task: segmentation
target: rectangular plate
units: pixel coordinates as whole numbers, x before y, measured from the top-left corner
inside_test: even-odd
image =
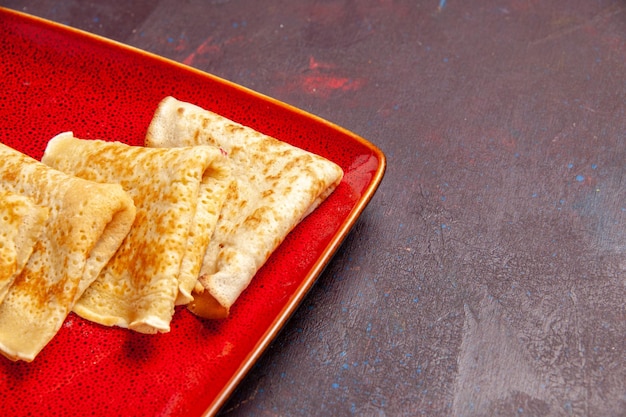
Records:
[[[32,363],[14,363],[0,357],[0,401],[4,415],[117,415],[154,416],[159,415],[178,416],[211,415],[217,411],[295,310],[341,243],[373,195],[383,177],[386,163],[382,152],[366,140],[317,117],[227,81],[146,52],[48,21],[0,8],[0,141],[38,159],[42,156],[48,139],[61,132],[73,131],[77,137],[114,139],[135,145],[142,145],[145,132],[159,101],[168,95],[196,104],[282,140],[333,160],[343,168],[346,176],[335,192],[291,233],[255,277],[252,283],[235,305],[229,319],[213,321],[201,320],[182,308],[177,309],[169,334],[145,335],[118,328],[105,328],[70,314],[58,334]]]

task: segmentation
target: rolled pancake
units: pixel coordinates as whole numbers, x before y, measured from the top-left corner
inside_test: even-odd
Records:
[[[32,361],[57,332],[76,301],[94,280],[119,246],[130,229],[135,216],[135,209],[132,200],[119,185],[99,184],[74,177],[51,168],[5,145],[0,144],[0,183],[4,189],[31,198],[35,204],[47,209],[49,215],[23,271],[16,277],[0,307],[0,352],[12,360]]]
[[[208,318],[222,318],[227,316],[232,305],[249,284],[252,278],[274,250],[297,224],[329,195],[341,181],[343,173],[340,167],[331,161],[273,138],[192,104],[180,101],[172,97],[166,97],[159,105],[148,129],[145,145],[151,147],[168,147],[214,145],[226,151],[232,163],[233,180],[215,230],[203,260],[199,281],[203,287],[198,287],[194,293],[194,301],[187,307],[196,314]]]
[[[70,132],[54,137],[49,143],[42,161],[58,169],[92,181],[119,183],[134,200],[137,210],[136,220],[123,243],[97,279],[74,306],[74,311],[82,317],[104,325],[125,327],[144,333],[168,332],[176,301],[189,302],[191,291],[196,283],[203,257],[225,197],[230,177],[229,161],[220,149],[210,146],[169,149],[159,149],[131,146],[118,142],[76,139]]]
[[[21,272],[30,256],[47,219],[49,210],[35,204],[32,199],[9,191],[3,190],[0,184],[0,303],[3,301],[16,276]]]

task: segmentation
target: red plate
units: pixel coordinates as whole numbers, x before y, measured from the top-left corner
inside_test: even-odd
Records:
[[[259,272],[233,308],[231,318],[217,321],[200,320],[181,307],[176,311],[170,334],[144,335],[117,328],[105,328],[70,314],[59,332],[32,363],[14,363],[0,357],[0,400],[3,415],[76,415],[191,416],[215,413],[289,318],[339,246],[373,195],[384,174],[385,158],[381,151],[365,140],[326,121],[237,85],[166,59],[111,41],[48,21],[0,8],[0,141],[38,159],[42,156],[48,139],[61,132],[73,131],[77,137],[113,139],[140,145],[158,102],[167,94],[191,102],[290,143],[333,160],[345,170],[345,178],[331,197],[292,232]]]

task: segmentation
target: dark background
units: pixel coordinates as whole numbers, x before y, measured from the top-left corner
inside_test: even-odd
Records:
[[[489,416],[626,416],[626,3],[622,0],[493,0],[477,1],[395,0],[253,1],[248,0],[38,1],[0,0],[0,4],[105,36],[207,71],[318,115],[360,135],[381,148],[389,160],[386,175],[378,191],[341,248],[297,312],[221,411],[223,415]]]

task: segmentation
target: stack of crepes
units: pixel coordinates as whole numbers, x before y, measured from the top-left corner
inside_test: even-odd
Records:
[[[329,160],[270,137],[196,106],[167,96],[159,105],[146,135],[145,147],[132,146],[117,142],[77,139],[68,131],[51,139],[40,163],[22,155],[21,159],[53,176],[63,189],[60,197],[52,197],[50,201],[34,200],[34,208],[27,196],[13,195],[16,190],[23,194],[28,177],[2,195],[2,210],[13,211],[26,220],[6,223],[15,245],[0,261],[14,265],[8,274],[0,275],[0,296],[5,286],[9,291],[0,309],[0,348],[5,356],[15,359],[31,360],[59,328],[70,309],[82,317],[106,326],[118,326],[144,333],[168,332],[176,305],[186,305],[191,312],[203,318],[226,318],[231,307],[266,260],[292,229],[336,188],[343,176],[341,168]],[[96,214],[104,217],[103,199],[111,213],[100,230],[100,243],[84,237],[87,227],[74,222],[76,217],[96,222]],[[56,250],[65,251],[76,246],[84,249],[82,263],[71,254],[50,253],[41,261],[37,252],[46,244]],[[25,349],[19,344],[38,332],[43,321],[50,322],[36,349]],[[68,210],[58,204],[59,199],[71,200],[70,195],[76,195],[76,209]],[[15,170],[3,162],[0,166],[4,184]],[[39,183],[33,192],[41,199],[52,187]],[[32,317],[28,326],[14,324],[26,310]],[[60,234],[55,242],[41,244],[44,233]],[[45,231],[51,217],[64,210],[68,211]],[[24,334],[19,343],[12,343],[14,332]],[[93,252],[100,247],[109,249],[106,254]],[[63,307],[57,307],[56,299],[63,299]],[[17,226],[28,229],[28,233],[15,230]],[[105,227],[114,230],[115,234],[101,231]],[[52,315],[47,309],[54,308],[60,311]],[[18,269],[29,258],[23,270]],[[41,290],[39,281],[46,283]],[[50,270],[62,277],[52,276]]]

